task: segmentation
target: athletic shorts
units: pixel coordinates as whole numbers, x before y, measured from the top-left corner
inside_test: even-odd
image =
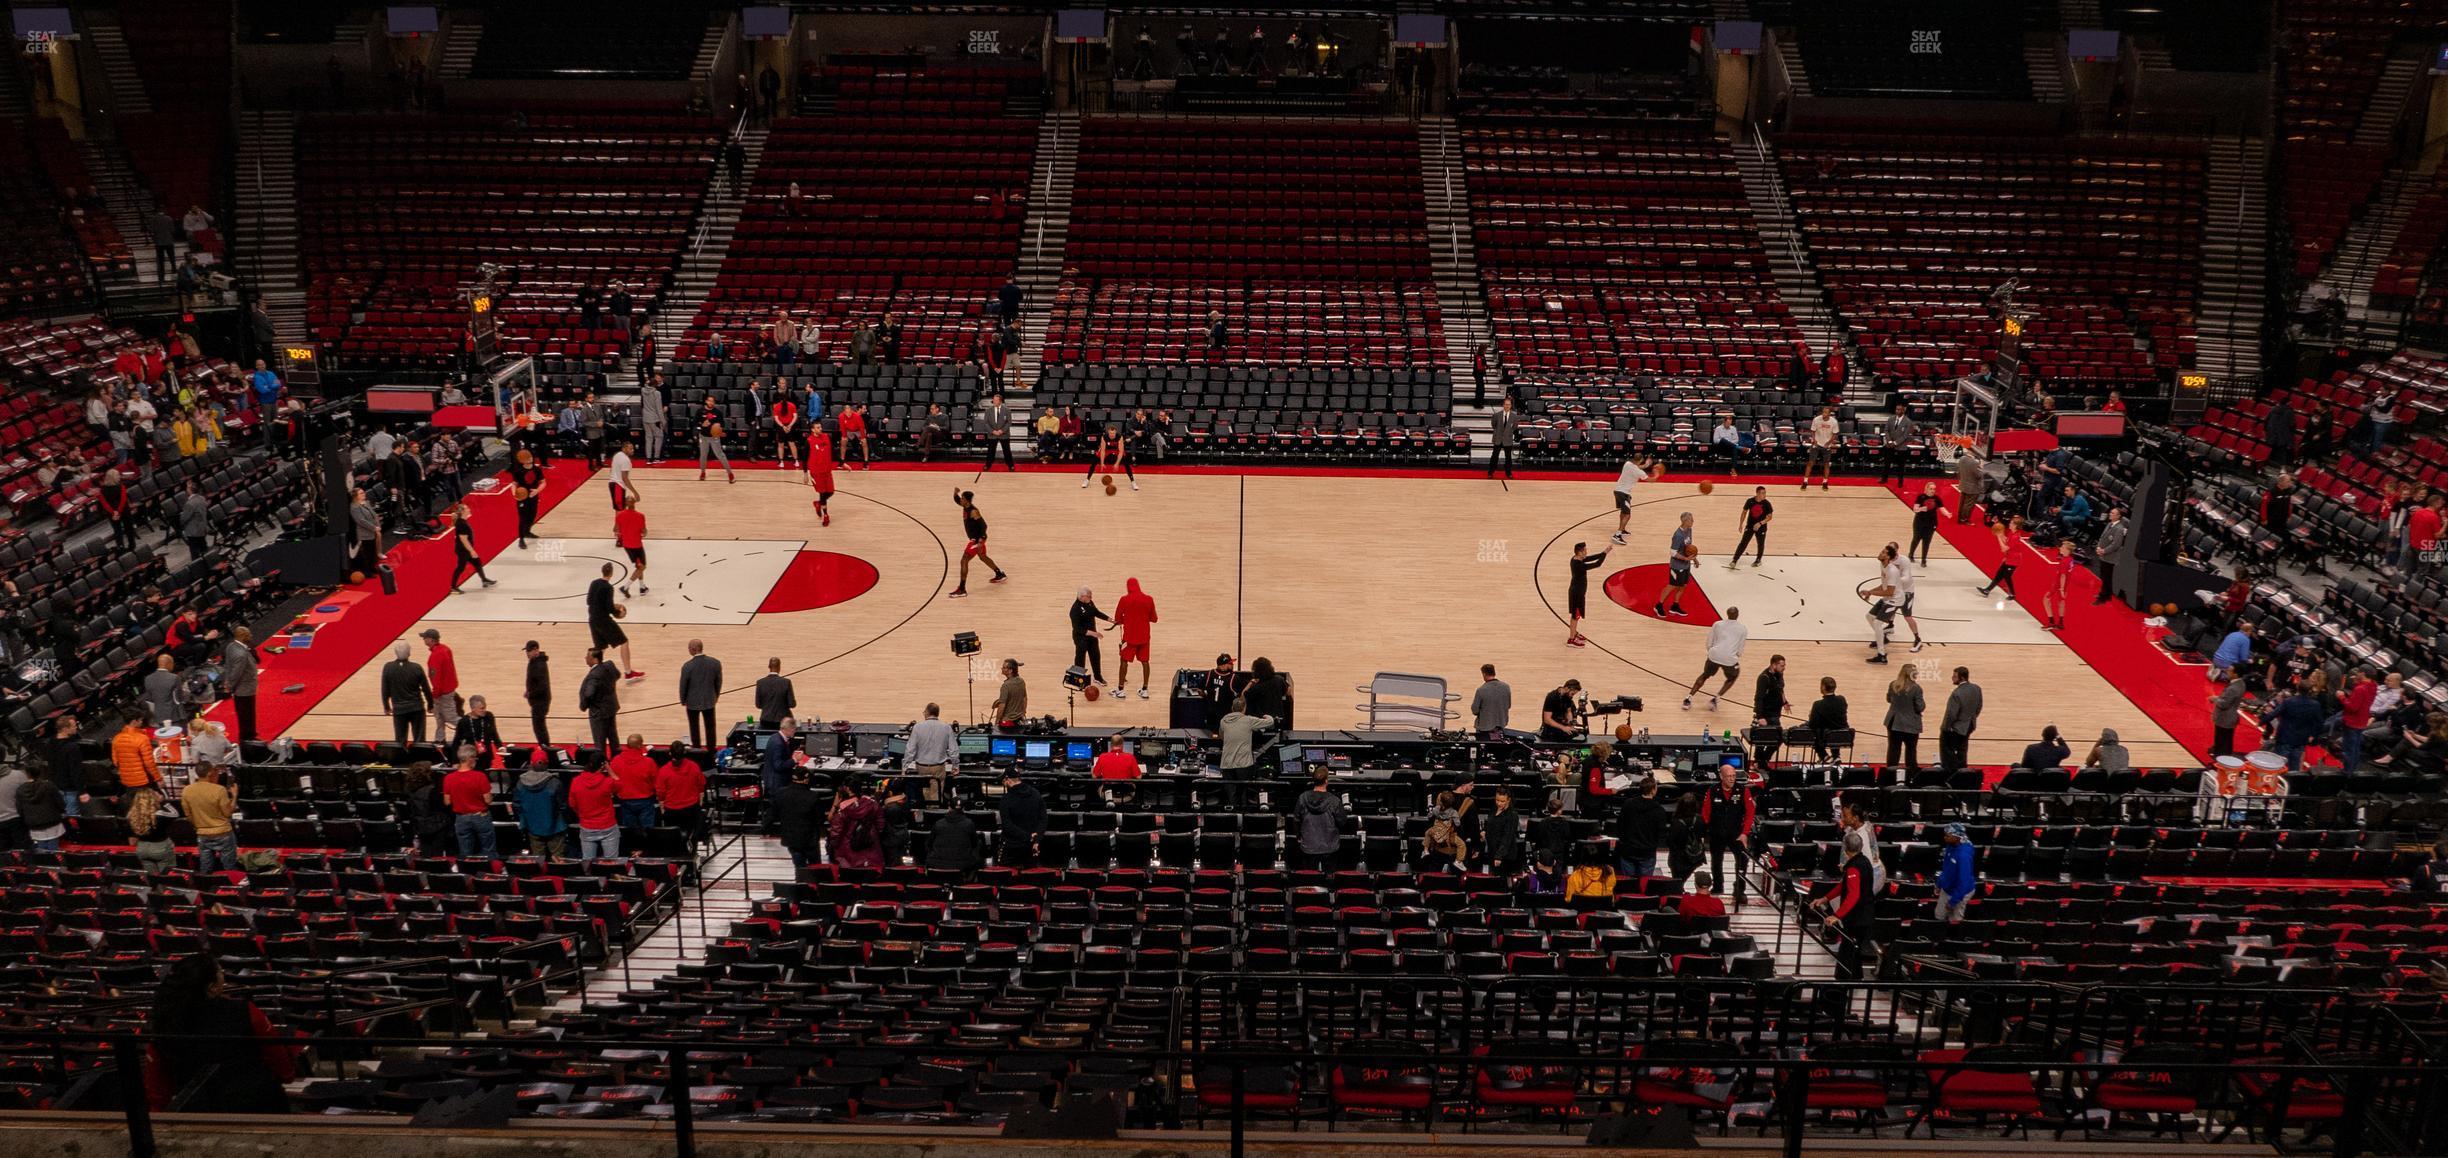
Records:
[[[986,541],[982,539],[973,539],[967,541],[964,547],[963,558],[973,558],[983,554],[986,549]]]
[[[1568,592],[1568,613],[1575,618],[1587,618],[1587,594],[1585,590],[1575,590]]]
[[[592,645],[601,648],[615,647],[628,643],[627,637],[616,620],[590,620],[589,625]]]
[[[1628,492],[1621,490],[1615,490],[1614,495],[1618,511],[1628,513],[1631,508],[1631,497]]]
[[[1729,680],[1739,679],[1741,667],[1739,663],[1729,666],[1720,664],[1713,660],[1705,660],[1704,669],[1699,678],[1702,682],[1721,673]]]
[[[1687,585],[1690,581],[1691,571],[1687,561],[1677,560],[1669,563],[1667,571],[1667,580],[1670,585],[1679,586]]]
[[[1147,663],[1149,654],[1149,643],[1132,643],[1124,642],[1119,649],[1119,663],[1126,664],[1135,662]]]
[[[641,566],[645,564],[645,550],[641,547],[623,547],[625,552],[632,563]]]
[[[1898,613],[1907,617],[1912,616],[1915,597],[1915,593],[1905,593],[1897,606]]]

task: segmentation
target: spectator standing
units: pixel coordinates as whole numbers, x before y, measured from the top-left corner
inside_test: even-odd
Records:
[[[610,758],[608,770],[614,779],[616,825],[624,834],[628,850],[634,854],[641,851],[645,832],[655,826],[657,818],[656,783],[660,768],[645,748],[642,735],[634,733],[627,737],[626,746]]]
[[[619,857],[620,830],[618,824],[615,781],[600,765],[582,770],[570,783],[568,791],[569,806],[577,821],[580,837],[580,859],[584,861],[615,859]]]
[[[566,860],[568,839],[568,788],[558,774],[546,767],[534,765],[523,771],[515,783],[513,791],[513,806],[521,826],[529,853],[553,861]]]
[[[579,688],[579,706],[588,716],[590,742],[605,754],[618,748],[617,717],[619,709],[618,690],[621,676],[620,667],[604,658],[603,649],[597,646],[586,653],[590,666]]]
[[[1925,696],[1917,680],[1917,665],[1909,663],[1902,666],[1886,691],[1888,707],[1884,722],[1888,735],[1886,762],[1891,771],[1901,768],[1899,780],[1908,780],[1917,767],[1918,742],[1923,723]]]
[[[1511,876],[1523,866],[1526,850],[1526,820],[1514,807],[1514,798],[1510,789],[1500,788],[1494,792],[1494,808],[1480,818],[1478,861],[1483,870],[1502,876]]]
[[[24,779],[15,790],[19,819],[26,831],[26,838],[35,852],[55,853],[59,851],[59,842],[66,832],[67,798],[43,764],[37,762],[27,765]]]
[[[29,827],[23,819],[18,790],[29,781],[28,773],[22,768],[13,765],[0,769],[0,853],[31,851]]]
[[[125,817],[132,835],[132,846],[141,868],[148,875],[166,873],[176,868],[176,848],[169,828],[162,818],[163,798],[155,785],[143,785],[128,793]]]
[[[426,670],[411,659],[411,647],[405,642],[394,645],[394,659],[383,668],[379,678],[380,707],[392,717],[396,744],[404,746],[412,739],[421,744],[426,740],[425,716],[434,696]]]
[[[251,644],[251,628],[242,625],[232,628],[231,638],[224,643],[221,653],[220,689],[231,701],[239,741],[243,744],[258,740],[256,711],[258,695],[259,666]]]
[[[668,418],[663,395],[663,378],[659,373],[651,376],[640,390],[640,413],[644,444],[643,452],[648,463],[661,462],[664,456],[668,434]]]
[[[931,702],[925,705],[922,719],[913,725],[907,739],[905,764],[924,780],[923,798],[930,806],[947,802],[947,780],[957,767],[957,735],[950,724],[940,719],[940,706]]]
[[[1756,805],[1748,786],[1739,782],[1739,771],[1729,764],[1718,769],[1718,783],[1701,798],[1699,820],[1706,835],[1713,876],[1726,880],[1726,861],[1730,853],[1735,864],[1731,887],[1736,909],[1743,907],[1753,827],[1756,819]]]
[[[496,838],[491,815],[492,780],[487,772],[477,767],[472,753],[458,756],[454,769],[442,779],[442,796],[452,816],[452,828],[458,852],[463,861],[475,861],[480,871],[489,866],[497,851]]]
[[[1973,847],[1969,842],[1966,826],[1961,823],[1950,823],[1945,826],[1937,878],[1936,919],[1949,924],[1960,923],[1978,884]]]
[[[2368,669],[2358,669],[2353,675],[2351,685],[2341,701],[2339,715],[2341,734],[2338,752],[2342,771],[2350,773],[2360,767],[2365,730],[2372,726],[2374,706],[2380,688]]]
[[[1017,727],[1026,716],[1028,705],[1028,693],[1025,681],[1020,674],[1021,661],[1007,657],[1000,666],[1001,680],[996,698],[990,706],[990,713],[999,729],[1008,731]]]
[[[760,782],[762,798],[765,802],[765,824],[769,831],[777,824],[779,796],[789,782],[793,769],[798,767],[799,743],[795,719],[787,716],[781,720],[777,733],[765,740],[760,750]]]
[[[1891,475],[1900,482],[1908,478],[1906,468],[1911,450],[1910,444],[1918,433],[1918,428],[1911,418],[1899,408],[1890,417],[1882,429],[1880,459],[1881,473],[1877,481],[1884,484]]]
[[[688,843],[695,844],[702,834],[704,821],[703,802],[707,781],[706,774],[691,748],[676,742],[668,747],[665,760],[656,776],[655,789],[660,822],[665,826],[680,831]]]
[[[1256,738],[1260,732],[1275,726],[1275,721],[1270,717],[1249,714],[1245,698],[1237,697],[1218,725],[1220,747],[1219,770],[1228,786],[1226,795],[1236,808],[1248,800],[1248,783],[1260,778],[1256,766]]]
[[[120,729],[112,738],[110,753],[122,792],[147,786],[158,787],[163,783],[156,761],[154,740],[147,722],[147,712],[139,708],[130,708]]]
[[[1939,745],[1939,767],[1950,776],[1968,765],[1968,743],[1976,731],[1983,704],[1983,692],[1979,685],[1971,681],[1968,668],[1959,666],[1951,672],[1952,687],[1944,707]]]
[[[152,723],[155,727],[182,724],[184,719],[176,696],[182,678],[178,671],[176,658],[170,653],[156,657],[155,670],[147,674],[141,683],[141,696]]]
[[[552,696],[549,668],[549,656],[541,649],[538,640],[528,640],[523,647],[525,663],[523,695],[530,709],[532,731],[537,745],[550,747],[548,719]]]
[[[1837,956],[1838,975],[1841,980],[1856,981],[1865,979],[1865,964],[1873,951],[1871,940],[1878,898],[1872,883],[1873,871],[1864,853],[1865,839],[1861,832],[1849,832],[1842,838],[1845,858],[1838,886],[1813,903],[1828,920],[1830,931],[1838,937]]]
[[[1635,878],[1647,878],[1657,876],[1657,850],[1665,838],[1670,817],[1666,807],[1658,800],[1658,783],[1654,776],[1642,775],[1636,793],[1625,797],[1619,803],[1615,819],[1616,852],[1619,874]]]
[[[436,739],[446,738],[454,732],[461,714],[458,693],[459,682],[453,651],[442,642],[440,631],[428,627],[418,634],[427,646],[426,667],[431,694]]]
[[[774,728],[793,715],[797,704],[792,680],[781,674],[781,660],[777,657],[769,657],[767,674],[761,677],[754,686],[753,696],[760,728]]]
[[[1509,392],[1491,419],[1491,444],[1487,477],[1494,478],[1500,463],[1506,479],[1515,478],[1515,454],[1519,444],[1519,417],[1514,408],[1514,402]]]
[[[195,482],[191,480],[184,484],[175,516],[178,533],[190,553],[191,559],[201,559],[207,547],[211,534],[210,508]]]
[[[977,824],[967,813],[954,808],[936,819],[930,831],[930,840],[925,865],[929,870],[966,876],[982,866],[983,861]]]
[[[239,871],[238,849],[232,816],[235,810],[235,798],[226,769],[209,765],[199,768],[195,779],[181,790],[180,805],[195,830],[197,841],[197,870],[201,875],[220,871]]]
[[[427,761],[417,761],[409,766],[403,778],[402,807],[419,855],[431,857],[450,856],[455,850],[454,817],[443,794],[441,780]]]
[[[1330,774],[1326,768],[1313,769],[1310,789],[1300,795],[1293,808],[1294,832],[1293,850],[1300,857],[1297,867],[1315,871],[1332,871],[1336,866],[1341,846],[1342,830],[1347,814],[1343,800],[1329,789]]]
[[[1496,739],[1508,729],[1512,690],[1506,682],[1498,678],[1494,664],[1483,664],[1479,670],[1483,681],[1473,693],[1470,706],[1474,732],[1482,739]]]
[[[722,668],[719,659],[704,655],[702,640],[691,639],[686,646],[690,657],[680,668],[678,691],[681,703],[687,716],[691,744],[711,749],[719,746],[722,738],[716,719],[717,706],[722,689]]]
[[[2294,691],[2285,695],[2271,711],[2268,727],[2271,734],[2270,748],[2285,759],[2288,772],[2301,771],[2307,746],[2315,740],[2326,723],[2327,713],[2317,697],[2302,691]]]
[[[773,796],[772,803],[778,834],[797,871],[817,862],[824,817],[822,801],[810,783],[810,773],[806,768],[793,767],[780,790]]]

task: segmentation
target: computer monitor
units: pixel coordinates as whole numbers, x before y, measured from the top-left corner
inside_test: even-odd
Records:
[[[1013,737],[988,737],[987,754],[991,762],[1005,767],[1018,759],[1018,741]]]
[[[871,762],[878,760],[885,752],[887,738],[880,734],[856,734],[854,741],[854,751],[856,758],[862,761]]]
[[[1027,740],[1022,749],[1022,762],[1024,766],[1032,768],[1049,768],[1053,761],[1053,745],[1051,741],[1041,740]]]
[[[1090,766],[1096,757],[1095,746],[1091,741],[1066,741],[1065,750],[1065,764],[1071,767],[1082,768]]]
[[[1288,773],[1300,773],[1305,765],[1305,753],[1303,748],[1297,745],[1284,745],[1279,747],[1277,754],[1281,771]]]
[[[963,756],[985,756],[989,749],[989,737],[982,733],[962,733],[957,738],[958,753]]]
[[[808,733],[804,736],[804,747],[810,756],[819,759],[831,758],[840,755],[841,747],[839,734],[827,729]]]
[[[883,755],[888,758],[900,758],[906,751],[906,739],[896,736],[888,739],[885,743],[883,750]]]
[[[1328,762],[1327,750],[1321,747],[1303,748],[1303,759],[1306,764],[1323,764]]]

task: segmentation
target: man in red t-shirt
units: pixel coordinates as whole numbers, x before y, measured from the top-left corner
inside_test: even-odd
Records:
[[[690,748],[675,741],[667,752],[668,760],[658,771],[655,784],[661,824],[684,832],[693,842],[699,829],[702,815],[701,807],[707,780],[702,767],[692,758]]]
[[[2443,507],[2448,505],[2448,497],[2434,492],[2423,505],[2410,512],[2407,523],[2409,553],[2400,569],[2410,573],[2419,565],[2434,560],[2444,522],[2448,522],[2448,516],[2443,516]]]
[[[450,648],[443,644],[438,630],[429,627],[419,633],[428,648],[426,666],[432,693],[432,709],[436,725],[436,736],[446,738],[452,734],[459,718],[455,658]]]
[[[446,805],[454,815],[454,831],[460,855],[464,858],[481,858],[488,861],[495,855],[496,847],[491,808],[492,781],[489,774],[476,768],[472,757],[460,758],[456,769],[444,777],[441,787]]]
[[[617,826],[626,831],[641,833],[656,823],[656,783],[661,770],[645,749],[642,735],[633,733],[629,736],[623,749],[609,760],[608,769],[615,782]]]
[[[1128,741],[1118,738],[1112,741],[1107,751],[1098,757],[1092,765],[1092,777],[1101,780],[1134,780],[1142,777],[1142,769],[1132,752]]]
[[[614,779],[600,767],[582,771],[571,783],[568,795],[569,805],[578,822],[581,839],[581,860],[618,858],[620,842]]]
[[[614,524],[616,544],[624,550],[630,561],[632,576],[637,582],[640,594],[648,590],[644,581],[648,570],[644,546],[646,530],[645,518],[639,510],[637,497],[632,492],[623,508],[616,514]],[[625,581],[619,589],[625,599],[630,593]]]
[[[843,407],[837,419],[840,438],[839,452],[841,464],[847,469],[851,450],[856,448],[863,468],[872,468],[872,454],[863,404],[852,403]]]
[[[1138,579],[1127,579],[1127,593],[1117,602],[1115,619],[1123,631],[1120,652],[1120,672],[1115,694],[1120,695],[1127,690],[1129,666],[1136,658],[1142,669],[1142,685],[1139,694],[1142,699],[1150,697],[1149,685],[1152,679],[1149,657],[1150,628],[1159,619],[1153,599],[1141,589]]]

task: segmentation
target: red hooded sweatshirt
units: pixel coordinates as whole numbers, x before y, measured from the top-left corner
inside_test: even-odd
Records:
[[[1159,619],[1153,599],[1142,591],[1138,579],[1127,579],[1127,592],[1116,604],[1115,617],[1122,629],[1122,640],[1125,644],[1142,645],[1149,643],[1151,625]]]

